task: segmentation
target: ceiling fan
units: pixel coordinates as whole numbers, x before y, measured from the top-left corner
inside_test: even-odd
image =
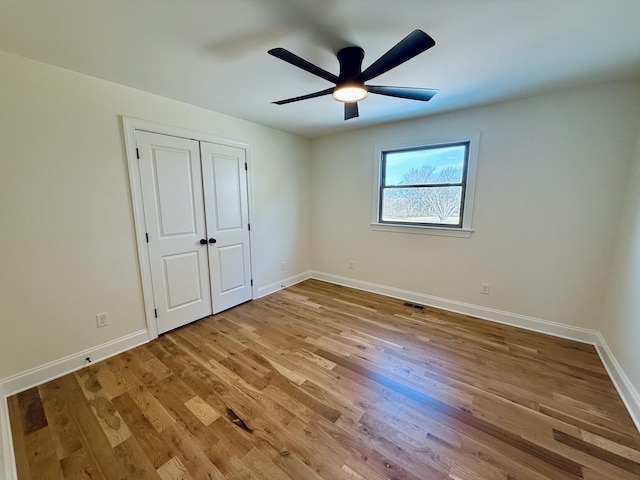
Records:
[[[438,92],[434,89],[388,86],[365,85],[365,82],[375,78],[407,61],[434,46],[435,42],[429,35],[420,30],[414,30],[362,72],[362,63],[364,56],[364,50],[356,45],[343,48],[336,53],[340,67],[340,72],[337,76],[311,63],[283,48],[275,48],[268,51],[269,54],[335,84],[335,86],[321,91],[273,102],[277,105],[281,105],[331,94],[335,100],[343,102],[345,106],[345,121],[359,116],[357,102],[366,98],[369,93],[423,101],[428,101]]]

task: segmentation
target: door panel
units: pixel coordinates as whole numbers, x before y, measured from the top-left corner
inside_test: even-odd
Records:
[[[159,234],[163,237],[175,235],[192,235],[196,233],[196,217],[197,208],[194,203],[193,181],[192,160],[189,155],[174,149],[166,149],[155,146],[153,150],[153,166],[155,173],[155,196],[157,204],[156,209],[158,213],[160,225]],[[165,194],[170,191],[170,195]]]
[[[214,206],[217,231],[237,229],[241,229],[243,220],[242,209],[242,193],[240,173],[238,167],[238,158],[234,157],[226,158],[222,156],[216,156],[214,159],[214,178],[216,182],[214,190],[216,196]],[[244,170],[244,163],[242,166]]]
[[[158,333],[162,333],[208,315],[212,314],[207,246],[199,244],[206,236],[199,143],[196,141],[138,131],[136,135],[138,149],[145,222],[149,239],[148,243],[154,300],[157,311]]]
[[[216,249],[219,257],[220,273],[220,289],[223,294],[235,289],[244,287],[244,266],[245,262],[243,244],[231,245]]]
[[[168,255],[163,257],[163,265],[164,277],[167,300],[167,310],[171,311],[193,303],[203,301],[203,290],[200,280],[201,276],[200,267],[202,251],[196,250],[191,252],[187,252],[175,255]]]
[[[251,280],[247,183],[247,179],[245,167],[246,155],[243,149],[204,142],[200,142],[202,165],[206,220],[208,237],[217,241],[209,244],[209,265],[211,274],[211,288],[214,313],[222,311],[251,299]]]

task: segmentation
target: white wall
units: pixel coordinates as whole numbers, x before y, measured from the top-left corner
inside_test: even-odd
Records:
[[[635,390],[636,402],[640,402],[640,248],[640,131],[633,166],[629,178],[626,201],[621,220],[618,241],[609,284],[604,313],[599,328],[607,343]],[[635,407],[640,409],[640,403]]]
[[[3,378],[144,329],[145,323],[121,120],[123,115],[186,128],[250,143],[255,209],[252,225],[255,235],[257,267],[254,277],[259,287],[310,268],[309,242],[309,141],[297,136],[9,54],[0,52],[0,383]],[[111,325],[98,330],[95,324],[95,313],[108,311]],[[286,261],[288,269],[281,273],[279,262]]]
[[[638,131],[640,107],[640,83],[623,82],[554,93],[458,112],[327,136],[312,141],[312,267],[318,271],[578,327],[595,328],[603,308],[616,231],[624,193],[625,178]],[[375,145],[434,139],[479,130],[481,134],[473,234],[470,239],[371,231],[372,203],[373,154]],[[491,283],[490,296],[480,295],[480,282]],[[347,270],[347,261],[355,260],[355,270]]]

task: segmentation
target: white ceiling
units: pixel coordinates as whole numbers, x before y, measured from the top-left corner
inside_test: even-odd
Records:
[[[640,75],[640,0],[54,0],[0,0],[0,49],[266,125],[310,137],[396,119],[427,115],[564,87]],[[371,95],[360,104],[360,117],[344,122],[342,105],[327,96],[281,106],[269,102],[329,88],[332,84],[266,54],[268,49],[281,46],[336,74],[339,66],[333,53],[343,46],[358,45],[365,49],[364,69],[416,27],[426,31],[437,42],[433,48],[376,79],[375,84],[436,88],[440,91],[429,103]]]

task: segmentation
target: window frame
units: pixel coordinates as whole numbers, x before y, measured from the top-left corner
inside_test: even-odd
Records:
[[[477,169],[480,132],[471,134],[454,136],[443,138],[434,138],[399,144],[392,144],[376,145],[374,161],[374,175],[373,214],[371,226],[372,230],[406,233],[469,237],[472,232],[472,219]],[[461,216],[460,223],[456,225],[408,222],[381,221],[383,190],[391,186],[384,185],[384,178],[385,154],[392,153],[468,144],[466,155],[466,169],[463,170],[462,182],[454,184],[436,184],[414,185],[405,188],[417,188],[424,187],[429,188],[445,186],[462,186]]]

